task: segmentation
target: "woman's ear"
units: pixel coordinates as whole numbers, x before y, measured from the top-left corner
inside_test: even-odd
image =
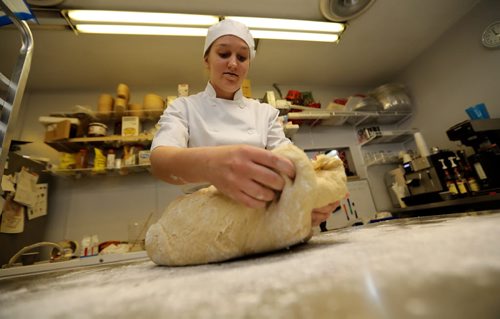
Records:
[[[204,64],[206,69],[208,70],[209,68],[208,56],[207,54],[204,58]]]

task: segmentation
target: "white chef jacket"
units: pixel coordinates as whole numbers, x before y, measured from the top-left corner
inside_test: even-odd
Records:
[[[245,144],[268,149],[272,149],[283,143],[292,143],[285,137],[282,126],[277,120],[279,111],[270,105],[262,103],[256,100],[243,97],[241,89],[236,92],[233,100],[229,100],[217,98],[214,88],[208,82],[205,91],[188,97],[180,97],[176,99],[165,110],[158,123],[160,127],[153,140],[151,150],[159,146],[194,147],[227,145],[236,144]]]

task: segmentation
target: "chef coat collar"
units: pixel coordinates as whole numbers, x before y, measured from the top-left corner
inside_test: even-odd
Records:
[[[217,98],[215,90],[210,82],[210,80],[207,84],[205,91],[205,92],[209,97],[213,98]],[[241,101],[243,98],[243,96],[241,88],[235,92],[234,96],[233,101]]]

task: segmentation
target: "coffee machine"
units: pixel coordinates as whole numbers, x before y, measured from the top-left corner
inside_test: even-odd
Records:
[[[446,183],[441,180],[437,170],[439,166],[435,165],[431,159],[432,155],[431,156],[419,157],[416,158],[404,163],[402,167],[404,171],[404,178],[409,194],[409,196],[402,198],[405,204],[409,206],[434,202],[441,200],[439,193],[446,190]]]
[[[459,141],[464,145],[472,147],[475,153],[468,157],[468,161],[475,173],[479,182],[481,190],[500,188],[500,119],[484,119],[482,120],[469,120],[456,124],[447,131],[448,138],[452,141]]]
[[[403,165],[405,172],[405,178],[411,195],[413,196],[426,193],[439,192],[444,190],[444,184],[442,183],[436,170],[436,165],[431,161],[429,157],[418,157]]]

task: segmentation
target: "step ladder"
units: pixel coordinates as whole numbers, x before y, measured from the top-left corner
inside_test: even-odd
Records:
[[[20,20],[11,10],[4,0],[0,0],[0,8],[10,19],[21,34],[22,43],[17,61],[10,78],[0,72],[0,85],[2,89],[6,87],[6,92],[5,97],[0,96],[0,142],[1,146],[0,151],[0,177],[2,177],[7,159],[14,130],[26,85],[30,69],[33,51],[33,37],[30,29],[26,21]]]

